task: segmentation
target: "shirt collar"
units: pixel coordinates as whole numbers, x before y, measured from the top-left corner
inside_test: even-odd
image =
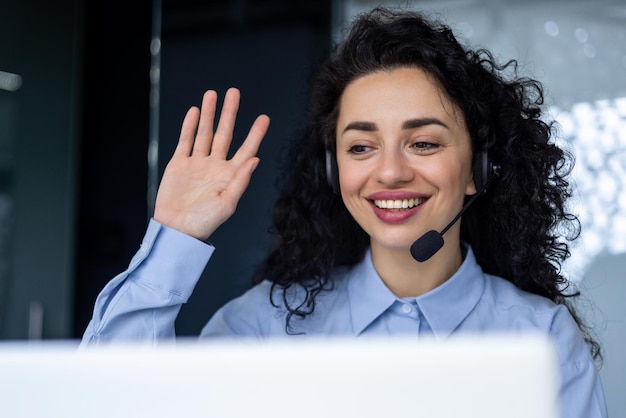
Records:
[[[429,324],[435,336],[439,338],[446,338],[455,330],[472,311],[478,303],[485,289],[485,278],[481,268],[477,263],[471,247],[467,246],[466,256],[461,266],[452,277],[441,285],[415,299],[424,317]]]
[[[419,308],[425,319],[429,324],[435,336],[439,338],[446,338],[455,330],[474,308],[482,296],[485,286],[485,277],[480,267],[476,262],[472,249],[468,245],[466,256],[461,266],[453,276],[441,285],[427,293],[413,299],[417,302]],[[388,309],[395,302],[399,299],[386,286],[374,268],[371,258],[371,254],[368,249],[362,262],[355,266],[350,275],[348,283],[348,291],[354,336],[358,336],[368,326]]]

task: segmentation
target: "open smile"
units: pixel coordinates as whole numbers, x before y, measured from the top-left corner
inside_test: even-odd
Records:
[[[388,200],[373,200],[375,206],[380,209],[397,210],[402,210],[411,209],[424,203],[428,199],[424,197],[417,198],[406,199]]]

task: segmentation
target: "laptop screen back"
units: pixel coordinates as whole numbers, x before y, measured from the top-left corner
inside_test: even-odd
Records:
[[[483,336],[474,338],[453,338],[443,342],[396,339],[374,340],[349,339],[305,340],[276,340],[266,343],[246,343],[218,340],[197,342],[179,341],[175,346],[167,344],[154,347],[127,344],[78,350],[74,342],[0,344],[0,411],[6,417],[151,417],[291,417],[377,417],[398,416],[508,418],[554,418],[558,416],[557,376],[553,347],[546,339],[529,336]]]

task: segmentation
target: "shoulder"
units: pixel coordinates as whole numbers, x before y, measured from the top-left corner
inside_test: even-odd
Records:
[[[548,298],[521,290],[512,283],[497,276],[486,275],[486,288],[481,304],[494,313],[494,317],[507,322],[514,330],[546,333],[551,337],[559,352],[561,361],[578,363],[582,362],[587,363],[590,359],[589,349],[580,330],[578,325],[565,305],[555,303]]]
[[[522,290],[509,281],[497,276],[485,274],[485,293],[483,299],[495,309],[504,311],[511,310],[519,310],[531,312],[535,314],[545,314],[552,315],[557,307],[557,305],[549,299],[545,297]]]
[[[474,313],[478,313],[478,316],[470,315],[477,320],[476,326],[480,323],[487,327],[493,326],[498,329],[507,329],[512,326],[530,326],[532,322],[537,326],[549,326],[550,320],[557,310],[557,305],[548,298],[525,291],[521,289],[511,282],[501,277],[485,272],[477,262],[470,246],[464,262],[459,271],[459,277],[463,277],[463,288],[466,293],[470,293],[480,286],[480,291],[478,295]]]
[[[490,318],[495,328],[516,331],[532,332],[534,331],[554,336],[560,333],[565,329],[569,330],[572,334],[578,332],[578,327],[565,305],[556,304],[548,298],[525,291],[520,289],[512,283],[504,279],[493,275],[485,274],[485,290],[477,307],[483,318],[486,314]]]
[[[272,282],[264,281],[251,288],[241,295],[229,301],[217,311],[201,331],[201,337],[214,336],[233,336],[261,338],[278,332],[280,323],[284,331],[284,320],[279,319],[281,310],[272,304],[270,297],[272,289]]]

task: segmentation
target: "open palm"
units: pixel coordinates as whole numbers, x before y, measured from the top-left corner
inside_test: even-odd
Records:
[[[240,99],[240,93],[236,88],[232,88],[227,91],[217,127],[214,133],[214,124],[217,102],[217,92],[208,90],[204,95],[201,108],[194,107],[190,108],[184,119],[178,144],[173,155],[166,168],[158,190],[154,216],[155,220],[167,226],[204,241],[225,221],[234,213],[238,202],[248,185],[252,174],[259,161],[256,155],[262,140],[269,126],[269,118],[265,115],[260,115],[252,125],[244,142],[231,159],[227,160]]]

